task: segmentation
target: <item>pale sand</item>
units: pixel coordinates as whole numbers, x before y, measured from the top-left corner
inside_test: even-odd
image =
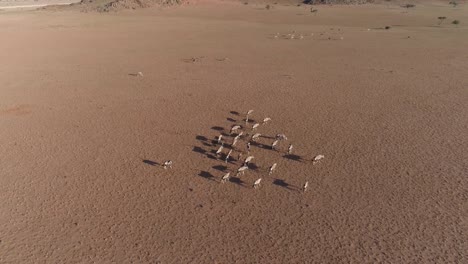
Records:
[[[0,263],[467,263],[468,241],[468,61],[467,6],[455,10],[449,7],[419,6],[408,13],[397,7],[320,7],[317,16],[311,15],[307,7],[276,7],[269,11],[250,6],[204,6],[164,9],[154,9],[105,15],[74,12],[34,12],[0,15],[0,209]],[[285,132],[302,162],[284,158],[284,154],[252,146],[254,162],[258,169],[249,171],[237,182],[219,183],[225,169],[234,170],[240,166],[211,159],[212,139],[218,135],[217,126],[227,129],[234,123],[242,124],[243,113],[254,108],[253,119],[272,118],[272,122],[257,131],[269,136]],[[274,39],[275,33],[287,34],[293,31],[304,36],[302,40]],[[172,171],[151,165],[168,159],[175,161]],[[309,160],[319,153],[326,158],[314,166]],[[267,167],[278,162],[277,172],[266,176]],[[263,175],[260,189],[251,189],[253,182]],[[448,16],[447,21],[437,28],[437,16]],[[305,194],[297,190],[308,180],[309,189]],[[366,30],[391,25],[391,30]],[[270,144],[273,139],[261,138],[259,143]],[[463,22],[458,26],[450,25],[454,18]],[[288,143],[280,145],[283,153]],[[132,76],[141,71],[144,77]]]
[[[0,0],[0,10],[8,11],[12,10],[23,9],[35,9],[51,5],[61,6],[65,5],[69,5],[73,3],[79,2],[79,0],[26,0],[22,1],[14,0]]]

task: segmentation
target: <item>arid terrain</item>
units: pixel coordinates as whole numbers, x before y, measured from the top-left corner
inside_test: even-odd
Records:
[[[444,2],[426,2],[409,9],[390,4],[351,6],[314,6],[319,12],[311,12],[311,6],[248,4],[229,2],[202,1],[176,7],[162,7],[106,13],[84,12],[74,9],[0,12],[0,263],[395,263],[468,263],[468,5],[453,7]],[[234,176],[247,154],[238,162],[238,152],[245,152],[250,135],[257,132],[263,134],[249,151],[255,157],[244,175]],[[228,163],[223,162],[233,139],[228,130],[235,124],[243,125],[244,136],[239,140]],[[269,149],[277,133],[288,135],[275,150]],[[225,147],[218,158],[215,153],[220,145],[213,139],[224,133]],[[267,117],[273,120],[252,132],[251,126]],[[163,169],[162,162],[173,160],[173,169]],[[231,171],[231,179],[223,185],[221,177]],[[274,162],[279,165],[270,176],[267,170]],[[247,125],[244,120],[249,109],[254,110]],[[318,163],[311,162],[316,155],[326,156]],[[258,189],[251,188],[258,178],[263,178]],[[291,155],[286,154],[289,143],[295,146]],[[301,190],[305,182],[310,183],[306,192]]]

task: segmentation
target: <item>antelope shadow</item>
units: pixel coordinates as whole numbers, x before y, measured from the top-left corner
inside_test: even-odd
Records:
[[[201,135],[197,135],[196,138],[198,140],[202,141],[206,141],[209,139],[207,138],[206,137]]]
[[[201,154],[205,154],[207,151],[200,147],[196,146],[194,146],[192,150],[194,152],[200,153]]]
[[[209,172],[205,171],[202,171],[197,175],[208,180],[210,180],[215,181],[215,177]]]
[[[245,182],[240,179],[239,177],[233,177],[235,176],[229,178],[229,182],[231,182],[238,185],[242,187],[246,187]]]
[[[213,155],[209,154],[206,154],[206,157],[210,159],[217,160],[217,157]]]
[[[254,141],[251,141],[251,146],[259,147],[260,148],[265,149],[272,150],[271,146],[269,145],[265,145],[265,144]]]
[[[211,147],[215,145],[216,145],[217,141],[213,140],[212,142],[211,140],[211,145],[207,137],[201,135],[197,135],[196,138],[196,139],[200,141],[204,146]]]
[[[247,166],[248,166],[250,170],[257,170],[261,167],[258,166],[254,163],[250,162]]]
[[[235,164],[235,161],[238,161],[236,159],[231,156],[230,156],[227,162],[227,163],[231,164]],[[226,157],[225,158],[226,160]]]
[[[215,146],[213,145],[215,144],[211,144],[206,142],[202,142],[203,145],[209,147]]]
[[[145,159],[141,161],[144,163],[152,166],[159,166],[162,165],[157,162]]]
[[[285,154],[283,157],[290,160],[301,162],[303,161],[302,157],[298,155],[292,154]]]
[[[253,119],[250,119],[249,117],[248,123],[255,123],[257,122]],[[246,119],[241,120],[245,123],[246,121]]]
[[[231,136],[233,135],[227,132],[222,132],[221,134],[226,137]]]
[[[285,188],[289,190],[296,190],[297,188],[298,187],[288,184],[285,180],[281,179],[274,179],[273,184],[277,186],[279,186]]]
[[[227,166],[221,165],[216,165],[211,168],[224,172],[225,172],[227,168]]]
[[[208,152],[208,151],[200,147],[196,146],[194,146],[192,150],[194,152],[199,153],[203,155],[206,155],[206,157],[212,159],[217,160],[217,157],[216,156],[209,153]],[[213,151],[214,150],[210,151],[213,152]],[[215,150],[214,153],[216,152]]]

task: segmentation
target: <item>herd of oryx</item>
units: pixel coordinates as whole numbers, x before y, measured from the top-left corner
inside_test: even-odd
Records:
[[[272,119],[268,117],[264,118],[262,123],[255,123],[251,126],[249,126],[250,118],[254,110],[250,110],[246,113],[245,122],[245,126],[235,124],[230,128],[229,135],[225,134],[220,134],[214,142],[220,146],[215,153],[217,159],[224,160],[225,164],[236,159],[232,156],[234,151],[238,152],[237,155],[237,160],[240,161],[243,159],[241,166],[234,172],[228,172],[221,177],[221,183],[225,183],[235,174],[236,177],[243,175],[249,170],[249,165],[255,157],[251,153],[251,145],[259,139],[263,134],[256,132],[260,126],[268,124]],[[287,141],[288,139],[286,135],[280,133],[275,136],[270,146],[271,150],[277,150],[278,144],[282,141]],[[164,169],[172,168],[173,162],[172,160],[166,160],[163,164]],[[268,169],[268,175],[273,174],[277,167],[277,163],[273,163]],[[262,180],[261,177],[255,180],[252,187],[255,189],[259,188]],[[324,155],[317,155],[312,159],[313,165],[324,158]],[[246,152],[242,151],[238,146],[241,140],[245,140]],[[288,156],[292,154],[294,148],[292,144],[289,144],[287,151]],[[302,191],[306,191],[309,185],[307,180],[302,186]],[[226,140],[226,138],[232,138],[229,144]],[[227,147],[229,145],[229,151],[225,154]],[[245,159],[242,158],[246,155]]]

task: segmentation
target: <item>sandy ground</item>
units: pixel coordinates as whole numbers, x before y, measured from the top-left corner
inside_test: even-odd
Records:
[[[342,7],[322,7],[316,16],[307,7],[275,6],[270,12],[256,6],[201,5],[167,9],[153,9],[113,14],[80,13],[75,11],[6,13],[0,16],[0,206],[0,263],[468,263],[468,60],[467,7],[454,8],[435,5],[419,6],[412,10],[384,6]],[[216,160],[213,153],[219,146],[211,141],[234,124],[246,125],[242,120],[248,109],[255,109],[251,117],[257,122],[268,116],[273,121],[256,130],[264,135],[250,151],[256,157],[245,174],[224,184],[219,181],[226,172],[236,170],[241,162]],[[289,141],[281,143],[277,152],[267,149],[275,133],[286,133]],[[164,170],[159,164],[168,159],[174,160],[173,169]],[[314,165],[310,160],[319,153],[326,158]],[[234,153],[245,150],[245,137],[238,144]],[[252,189],[253,182],[261,176],[263,180],[259,189]],[[289,142],[294,145],[293,155],[284,155]],[[268,167],[276,161],[278,169],[268,176]],[[437,27],[437,16],[447,16],[447,21]],[[305,193],[299,190],[307,180],[310,187]],[[227,134],[225,155],[232,140]],[[454,18],[463,22],[458,26],[450,24]]]

